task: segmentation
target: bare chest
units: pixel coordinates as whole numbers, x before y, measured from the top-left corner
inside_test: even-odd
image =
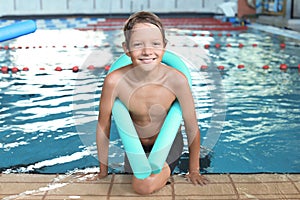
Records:
[[[166,87],[160,84],[150,84],[139,87],[129,89],[126,93],[121,99],[127,106],[134,121],[140,121],[143,125],[143,122],[148,122],[151,120],[160,120],[164,118],[171,105],[175,99],[175,94]]]

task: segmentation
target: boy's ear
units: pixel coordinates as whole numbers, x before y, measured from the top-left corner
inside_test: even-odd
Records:
[[[124,51],[127,56],[129,56],[129,49],[127,47],[126,42],[122,42],[122,46]]]

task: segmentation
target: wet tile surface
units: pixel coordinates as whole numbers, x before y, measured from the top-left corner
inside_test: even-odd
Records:
[[[210,174],[205,176],[210,180],[210,184],[203,186],[190,184],[183,176],[175,175],[170,178],[170,184],[159,191],[149,195],[142,196],[135,193],[131,186],[131,176],[119,174],[117,175],[110,175],[104,179],[91,181],[89,178],[93,177],[93,174],[87,175],[82,174],[62,175],[21,174],[0,174],[0,199],[8,200],[11,199],[28,199],[35,200],[39,199],[43,200],[47,199],[51,200],[56,199],[84,199],[88,200],[93,199],[105,199],[116,200],[120,199],[135,200],[141,199],[146,200],[150,199],[161,200],[178,200],[191,199],[198,200],[203,199],[207,200],[212,199],[290,199],[300,199],[300,174],[219,174]]]

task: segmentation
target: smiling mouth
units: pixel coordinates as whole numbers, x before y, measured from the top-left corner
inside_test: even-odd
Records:
[[[153,61],[157,59],[155,58],[142,58],[144,59],[139,59],[140,61],[146,64],[149,63],[153,62]]]

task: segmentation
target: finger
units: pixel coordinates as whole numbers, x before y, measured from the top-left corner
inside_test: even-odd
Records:
[[[202,176],[201,177],[201,182],[202,180],[203,184],[205,184],[205,185],[209,183],[209,181],[206,177]]]
[[[197,179],[197,184],[201,185],[202,186],[206,185],[205,184],[201,178],[199,179]]]
[[[191,182],[191,177],[189,175],[185,175],[185,179],[189,182]]]
[[[203,181],[206,185],[207,184],[210,182],[209,179],[205,178],[207,177],[202,176]]]
[[[192,183],[195,185],[199,184],[198,183],[198,180],[195,178],[191,178]]]
[[[209,179],[204,178],[206,179],[204,179],[205,184],[209,184],[210,183]]]
[[[199,183],[198,178],[197,177],[193,177],[192,179],[191,177],[191,180],[194,185],[198,185]]]

